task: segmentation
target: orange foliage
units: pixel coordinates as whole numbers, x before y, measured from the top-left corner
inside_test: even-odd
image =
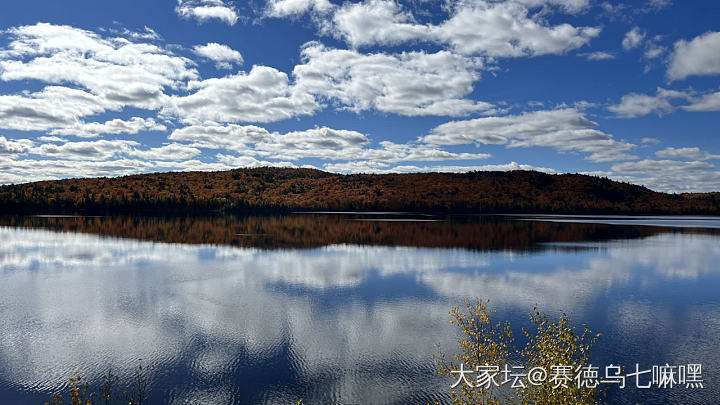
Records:
[[[115,178],[71,179],[4,186],[0,187],[0,207],[6,212],[172,212],[185,213],[230,212],[234,213],[327,210],[365,211],[370,210],[446,212],[520,213],[567,213],[690,214],[720,214],[720,193],[690,194],[675,195],[656,192],[640,186],[612,181],[608,179],[576,174],[551,175],[528,171],[498,172],[390,174],[376,175],[363,174],[342,175],[307,169],[256,168],[216,172],[178,172],[145,174]]]

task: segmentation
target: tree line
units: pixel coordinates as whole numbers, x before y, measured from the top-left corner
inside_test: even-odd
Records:
[[[90,178],[44,181],[0,187],[0,208],[6,213],[70,212],[99,213],[208,213],[213,212],[241,214],[323,210],[346,211],[363,211],[376,210],[455,213],[541,213],[564,214],[720,214],[720,193],[699,193],[671,194],[656,192],[641,186],[598,177],[576,174],[553,175],[530,171],[449,173],[373,174],[341,175],[310,169],[256,168],[213,172],[176,172],[144,174],[112,178]]]

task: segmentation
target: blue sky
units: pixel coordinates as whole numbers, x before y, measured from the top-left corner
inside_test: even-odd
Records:
[[[709,1],[638,0],[631,2],[580,0],[373,0],[338,2],[326,0],[182,0],[106,2],[29,0],[4,6],[0,18],[0,184],[59,178],[109,176],[160,171],[209,170],[264,166],[309,167],[344,173],[533,169],[554,173],[589,173],[672,192],[720,190],[720,30],[720,3]]]

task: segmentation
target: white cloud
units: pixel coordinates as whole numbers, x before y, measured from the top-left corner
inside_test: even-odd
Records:
[[[309,43],[302,50],[303,64],[296,66],[293,71],[298,89],[338,102],[349,109],[357,112],[371,109],[408,116],[429,115],[445,115],[456,116],[492,110],[494,105],[463,98],[472,91],[472,85],[479,77],[477,70],[482,66],[479,60],[468,58],[446,51],[434,53],[416,52],[407,52],[397,55],[379,53],[373,54],[364,54],[351,50],[330,49],[318,43]]]
[[[133,150],[128,153],[129,155],[152,161],[178,161],[192,159],[201,153],[201,151],[195,148],[185,145],[174,143],[160,147],[144,150]]]
[[[340,130],[323,127],[300,131],[293,131],[285,134],[273,133],[254,145],[260,155],[271,156],[275,159],[283,159],[294,160],[307,157],[330,159],[336,158],[338,154],[343,155],[351,155],[359,150],[369,141],[365,135],[356,131]]]
[[[714,155],[702,150],[697,147],[687,147],[679,148],[669,147],[655,153],[657,157],[673,159],[678,158],[687,158],[696,161],[716,160],[720,159],[720,155]]]
[[[649,40],[646,44],[646,47],[643,55],[645,59],[655,59],[660,57],[666,52],[666,48],[660,45],[653,40]]]
[[[123,38],[104,39],[92,32],[68,26],[61,26],[44,23],[13,28],[6,31],[11,39],[6,50],[0,52],[0,79],[4,81],[35,80],[55,84],[70,84],[80,86],[99,98],[96,102],[98,109],[117,109],[128,106],[146,109],[157,109],[166,101],[165,88],[179,88],[186,80],[198,78],[197,72],[193,67],[193,62],[152,44],[144,43],[135,43]]]
[[[430,134],[421,138],[423,142],[440,145],[457,145],[474,143],[507,145],[509,147],[534,147],[541,146],[552,147],[560,151],[578,151],[592,154],[586,159],[597,162],[605,162],[634,159],[635,157],[626,153],[633,148],[633,144],[614,140],[613,136],[596,129],[597,124],[589,120],[580,112],[571,108],[566,109],[537,111],[511,116],[478,118],[471,120],[448,122],[433,129]]]
[[[411,14],[402,10],[397,2],[390,0],[369,0],[361,3],[346,3],[333,15],[333,22],[338,35],[343,37],[351,46],[367,46],[375,44],[394,44],[416,40],[432,39],[431,26],[417,24]]]
[[[404,161],[436,161],[484,159],[491,156],[487,154],[450,152],[426,145],[418,144],[398,144],[388,141],[380,141],[381,148],[368,148],[369,140],[364,134],[355,131],[334,129],[321,127],[300,131],[293,131],[282,134],[277,132],[270,132],[263,128],[255,126],[232,125],[195,125],[175,130],[170,136],[170,140],[188,142],[191,146],[204,148],[233,150],[247,157],[254,155],[269,159],[291,161],[306,158],[315,158],[327,160],[371,160],[394,163]]]
[[[285,160],[293,160],[310,157],[328,159],[344,158],[348,159],[362,152],[363,146],[369,142],[366,136],[356,131],[338,130],[325,127],[301,131],[295,131],[284,134],[276,132],[270,132],[263,128],[255,126],[243,126],[231,124],[226,126],[218,125],[195,125],[175,130],[170,136],[170,140],[190,142],[192,146],[213,149],[222,149],[234,151],[246,155],[259,155],[267,158]]]
[[[81,122],[68,126],[50,131],[51,134],[58,135],[69,135],[90,138],[99,136],[105,134],[136,134],[141,131],[164,131],[168,128],[157,122],[152,118],[146,118],[134,117],[129,120],[115,119],[104,122],[106,123],[94,122],[87,123]]]
[[[700,96],[696,96],[696,92],[692,90],[683,91],[669,90],[658,87],[654,96],[644,94],[632,93],[623,96],[619,104],[606,108],[621,118],[633,118],[650,114],[656,114],[660,116],[673,112],[679,108],[688,111],[697,112],[720,111],[720,92],[714,92],[705,94]],[[671,102],[674,100],[682,100],[689,103],[684,105]]]
[[[271,17],[283,18],[286,17],[298,16],[311,11],[322,13],[330,11],[334,6],[327,0],[268,0],[265,15]]]
[[[131,38],[135,40],[144,40],[155,41],[163,39],[156,31],[146,26],[142,31],[132,31],[125,28],[118,32],[116,32],[123,36]],[[117,31],[111,30],[112,33]]]
[[[218,69],[232,69],[233,65],[243,65],[243,58],[240,52],[233,49],[226,45],[212,42],[205,45],[196,45],[193,49],[196,55],[209,59],[215,62]]]
[[[658,87],[654,96],[643,94],[631,93],[622,97],[619,104],[606,108],[621,118],[634,118],[654,113],[660,116],[675,111],[677,107],[672,104],[670,100],[677,99],[687,99],[690,97],[689,93],[680,91],[669,90]]]
[[[13,182],[23,182],[83,177],[100,177],[104,176],[111,177],[148,172],[156,166],[152,163],[136,159],[91,160],[80,157],[76,154],[77,160],[71,160],[60,157],[56,159],[18,159],[7,162],[0,162],[0,172],[23,180],[7,180]]]
[[[67,142],[67,139],[55,136],[41,136],[37,138],[38,141],[43,142],[50,142],[63,143]]]
[[[190,160],[176,162],[172,161],[161,161],[155,162],[155,169],[159,168],[165,171],[171,170],[174,171],[220,171],[232,169],[234,167],[225,163],[217,162],[206,162],[195,159]]]
[[[388,163],[373,161],[354,161],[353,162],[326,164],[323,168],[328,171],[339,173],[406,173],[429,172],[458,173],[463,173],[473,171],[510,171],[517,170],[538,171],[553,174],[557,172],[553,169],[512,162],[498,165],[464,166],[438,165],[434,166],[398,166],[390,167]]]
[[[720,172],[711,164],[706,162],[694,161],[658,160],[646,159],[641,161],[620,163],[612,166],[612,171],[617,174],[625,175],[624,181],[629,181],[635,184],[641,184],[655,190],[670,192],[710,192],[720,190]],[[612,174],[611,178],[618,178]]]
[[[454,12],[453,16],[434,30],[436,37],[442,41],[450,44],[459,52],[467,54],[479,54],[498,57],[512,57],[535,56],[551,54],[563,54],[568,51],[582,47],[599,35],[601,29],[593,27],[575,27],[567,23],[550,26],[539,17],[530,15],[526,8],[514,2],[505,2],[495,3],[475,0],[469,7],[463,2]]]
[[[522,4],[528,7],[539,7],[549,5],[558,7],[563,11],[570,14],[577,14],[586,11],[590,5],[590,0],[513,0],[517,3]]]
[[[715,75],[720,74],[720,32],[708,32],[689,41],[682,40],[675,42],[673,52],[669,60],[669,64],[667,75],[671,80],[679,80],[695,75]]]
[[[297,166],[291,162],[285,161],[271,161],[259,160],[250,156],[236,156],[217,154],[217,160],[230,167],[237,168],[245,168],[268,167],[275,167],[296,168]]]
[[[646,35],[643,31],[641,31],[639,27],[635,27],[626,33],[623,39],[622,44],[623,49],[627,51],[633,49],[637,47],[641,44],[644,39]]]
[[[612,166],[612,170],[622,173],[629,174],[637,174],[652,175],[663,171],[672,173],[677,175],[681,172],[686,172],[703,171],[714,168],[713,164],[695,161],[687,162],[668,160],[657,160],[645,159],[645,160],[634,162],[625,162],[616,164]]]
[[[7,140],[4,136],[0,136],[0,156],[5,155],[10,155],[21,154],[25,153],[32,147],[34,143],[30,140],[23,139],[21,140]]]
[[[647,0],[646,5],[646,9],[644,9],[648,12],[652,11],[652,12],[661,10],[662,9],[666,8],[672,5],[673,1],[671,0]]]
[[[130,156],[152,161],[177,161],[190,159],[200,154],[200,150],[190,146],[174,143],[160,147],[143,150],[137,148],[141,144],[135,141],[123,140],[107,140],[68,142],[61,139],[46,139],[47,143],[35,147],[33,141],[25,140],[7,142],[4,137],[0,137],[0,155],[6,148],[8,153],[38,155],[46,158],[57,159],[56,162],[71,161],[104,161],[121,156]],[[32,160],[17,160],[19,165]],[[46,160],[44,165],[50,164],[56,160]],[[138,168],[148,168],[142,165]],[[11,170],[19,169],[20,166]]]
[[[178,0],[178,4],[174,11],[181,17],[188,19],[193,18],[202,23],[211,19],[218,19],[232,26],[238,21],[239,16],[235,9],[228,5],[222,0]]]
[[[43,144],[28,150],[30,154],[69,160],[107,160],[121,154],[126,154],[132,151],[132,146],[138,146],[139,142],[123,140],[99,140],[95,141],[67,142],[61,145],[51,144]]]
[[[177,129],[169,136],[169,140],[190,142],[195,146],[204,148],[219,149],[227,149],[240,152],[243,152],[251,148],[247,145],[260,142],[271,134],[265,128],[249,125],[243,126],[231,124],[229,125],[193,125]]]
[[[267,66],[254,66],[250,72],[241,72],[221,78],[213,78],[200,81],[192,81],[188,83],[188,89],[195,92],[186,96],[172,96],[163,113],[178,115],[183,121],[191,122],[204,121],[229,122],[270,122],[289,118],[299,115],[312,115],[319,107],[313,96],[290,86],[287,74]]]
[[[699,98],[693,99],[690,105],[684,106],[682,108],[688,111],[704,112],[713,111],[720,111],[720,92],[716,92],[712,93],[706,94]]]
[[[363,159],[377,159],[386,162],[413,161],[421,161],[425,162],[438,161],[465,160],[473,160],[490,158],[491,154],[483,153],[451,152],[433,146],[421,144],[398,144],[388,141],[379,142],[383,149],[367,150],[356,158]]]
[[[613,54],[608,52],[602,51],[597,51],[595,52],[578,54],[578,56],[584,57],[588,60],[595,61],[615,59],[617,57]]]
[[[575,27],[569,24],[548,25],[546,21],[538,15],[532,15],[528,7],[550,2],[544,1],[526,1],[525,5],[518,1],[496,2],[479,0],[454,3],[450,18],[437,25],[417,23],[412,15],[392,0],[370,0],[360,3],[347,3],[337,10],[333,18],[333,30],[336,36],[341,37],[353,46],[387,45],[411,41],[428,41],[448,44],[460,53],[470,55],[485,55],[495,57],[521,57],[563,53],[583,46],[599,34],[600,29],[593,27]],[[578,11],[586,6],[586,2],[565,2],[557,1],[552,3],[565,5],[564,10]]]
[[[47,86],[42,91],[23,95],[0,95],[0,128],[12,129],[26,131],[42,131],[54,128],[62,128],[78,124],[81,117],[100,113],[113,106],[106,103],[102,98],[82,90],[56,86]]]

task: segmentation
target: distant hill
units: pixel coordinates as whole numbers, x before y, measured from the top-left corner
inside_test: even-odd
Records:
[[[248,213],[303,211],[367,211],[374,210],[393,211],[483,213],[625,214],[701,214],[720,215],[720,193],[684,194],[668,194],[653,191],[644,187],[586,175],[572,174],[551,175],[532,171],[448,173],[374,174],[343,175],[308,169],[257,168],[215,172],[177,172],[144,174],[113,178],[71,179],[0,186],[0,208],[5,213],[122,213]]]

